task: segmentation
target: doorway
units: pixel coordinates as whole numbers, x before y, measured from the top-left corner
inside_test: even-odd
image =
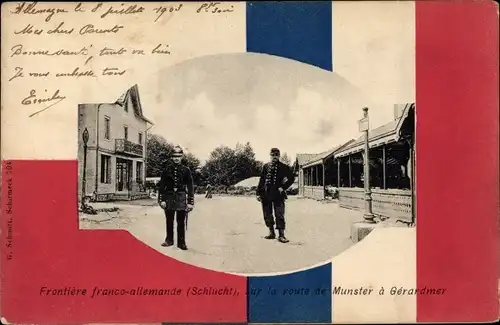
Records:
[[[116,161],[116,191],[119,192],[129,191],[131,186],[132,176],[132,161],[127,159],[117,158]]]

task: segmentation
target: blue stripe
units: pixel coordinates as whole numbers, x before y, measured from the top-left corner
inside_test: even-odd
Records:
[[[332,267],[330,263],[323,266],[291,274],[277,276],[259,277],[248,277],[248,323],[332,323],[331,319],[332,309],[332,294],[331,290],[332,278]]]
[[[326,70],[332,71],[333,60],[332,47],[332,1],[322,1],[306,2],[302,1],[288,2],[266,2],[247,2],[246,19],[247,28],[246,30],[247,52],[256,52],[280,56],[316,66]]]

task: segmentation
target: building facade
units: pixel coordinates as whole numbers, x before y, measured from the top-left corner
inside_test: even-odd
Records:
[[[133,199],[142,198],[147,196],[145,188],[147,131],[152,124],[143,114],[137,84],[129,89],[114,103],[80,104],[78,108],[78,157],[79,193],[81,198],[83,194],[92,201],[104,201],[120,199]],[[88,135],[88,142],[85,150],[83,135],[86,128]],[[85,182],[83,181],[84,169],[85,167]]]
[[[348,142],[324,152],[317,154],[297,154],[296,166],[299,170],[299,194],[306,197],[321,200],[326,198],[326,190],[328,186],[337,187],[337,165],[334,157],[335,153],[355,141],[350,139]]]
[[[416,196],[415,187],[415,103],[394,106],[394,120],[380,127],[369,130],[369,149],[370,183],[373,213],[380,216],[389,217],[408,223],[415,223],[415,200]],[[335,158],[338,164],[339,202],[342,207],[357,209],[364,209],[365,202],[363,164],[364,138],[360,137],[354,142],[335,154]]]
[[[304,196],[305,192],[305,190],[304,186],[306,185],[306,181],[304,178],[304,171],[303,166],[307,163],[312,160],[320,154],[317,154],[297,153],[299,154],[296,155],[296,159],[293,165],[293,169],[298,183],[299,195],[300,195]]]
[[[394,105],[394,119],[388,123],[377,128],[369,130],[369,146],[370,186],[372,193],[373,212],[379,216],[390,217],[409,223],[415,223],[415,103]],[[319,154],[298,154],[295,165],[299,175],[299,194],[309,198],[320,199],[325,198],[325,190],[328,186],[337,187],[340,206],[353,209],[364,209],[365,203],[364,180],[364,136],[330,150]]]

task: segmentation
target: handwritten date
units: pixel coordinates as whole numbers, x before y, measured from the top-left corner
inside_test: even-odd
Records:
[[[129,6],[125,8],[123,3],[122,3],[120,8],[117,9],[112,6],[110,6],[106,12],[99,17],[104,18],[110,15],[125,15],[143,13],[145,10],[145,8],[141,6],[133,5],[129,5]]]
[[[153,9],[153,11],[158,15],[156,18],[154,22],[156,22],[161,18],[163,14],[168,13],[172,13],[180,11],[183,7],[183,4],[177,4],[179,5],[161,6]]]

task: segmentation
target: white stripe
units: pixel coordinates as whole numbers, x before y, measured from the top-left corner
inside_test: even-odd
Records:
[[[389,122],[394,119],[393,110],[394,104],[415,101],[415,20],[414,2],[396,1],[384,2],[380,1],[368,2],[333,2],[333,56],[335,72],[363,91],[365,96],[369,101],[365,105],[369,107],[370,125],[372,129]],[[415,229],[401,228],[384,228],[375,230],[363,240],[332,260],[332,293],[335,287],[354,289],[361,287],[374,289],[372,294],[367,296],[341,295],[332,295],[332,322],[337,323],[416,323],[416,296],[395,296],[390,294],[391,287],[415,288],[416,284],[416,240]],[[379,291],[382,286],[386,289],[385,295],[379,296]],[[361,119],[361,107],[352,107],[359,110]]]
[[[381,228],[374,230],[360,242],[332,260],[332,294],[337,286],[347,289],[357,289],[361,287],[374,290],[368,295],[332,295],[332,323],[416,323],[416,295],[391,295],[391,288],[403,288],[407,289],[416,288],[416,228]],[[384,295],[379,294],[382,286],[385,290]]]
[[[364,92],[365,97],[370,101],[365,104],[370,108],[370,127],[375,128],[393,120],[393,104],[414,102],[415,98],[415,31],[414,2],[406,1],[375,1],[371,2],[345,1],[333,2],[332,11],[333,59],[335,64],[334,71]],[[354,110],[359,109],[361,119],[361,107],[353,107]]]

